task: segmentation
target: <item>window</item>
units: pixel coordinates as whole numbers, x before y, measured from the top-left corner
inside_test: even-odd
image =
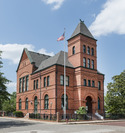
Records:
[[[86,53],[86,47],[87,46],[83,45],[83,53]]]
[[[64,85],[64,75],[60,75],[60,85]],[[65,78],[66,83],[65,83],[68,87],[69,85],[69,76],[66,76],[66,80]]]
[[[98,110],[100,110],[100,98],[98,96]]]
[[[88,59],[88,68],[90,68],[90,59]]]
[[[47,86],[49,86],[49,76],[47,76]]]
[[[28,87],[29,81],[29,76],[26,76],[26,91],[28,91]]]
[[[61,98],[61,107],[63,110],[64,106],[64,93]],[[68,109],[68,96],[66,94],[66,109]]]
[[[84,86],[86,86],[86,79],[84,79]]]
[[[91,51],[91,55],[94,56],[94,49],[92,47]]]
[[[19,110],[21,110],[21,99],[19,99]]]
[[[69,76],[66,76],[66,85],[69,86]]]
[[[23,83],[22,92],[26,91],[25,90],[25,77],[23,77]]]
[[[87,54],[91,55],[90,54],[90,47],[87,47]]]
[[[89,79],[88,81],[88,85],[90,88],[91,84],[91,81]]]
[[[35,88],[36,84],[35,86],[36,81],[34,79],[34,91],[35,89]]]
[[[64,76],[62,75],[60,75],[60,85],[64,85]]]
[[[19,93],[21,93],[22,85],[22,78],[20,78],[19,81]]]
[[[83,67],[86,67],[86,58],[83,58]]]
[[[37,96],[35,96],[34,101],[34,113],[37,113],[37,106],[38,104],[37,100]]]
[[[94,60],[92,60],[92,69],[94,69]]]
[[[46,77],[44,77],[44,87],[46,87]]]
[[[72,51],[73,56],[75,53],[75,46],[73,46]]]
[[[101,83],[102,82],[98,81],[98,90],[101,90]]]
[[[28,110],[28,98],[26,98],[25,103],[25,109]]]
[[[49,103],[49,99],[48,95],[45,95],[44,100],[44,109],[48,109]]]
[[[36,89],[38,89],[38,78],[36,81]]]
[[[95,81],[92,81],[92,87],[95,87]]]

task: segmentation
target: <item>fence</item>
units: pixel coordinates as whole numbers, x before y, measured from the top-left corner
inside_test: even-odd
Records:
[[[57,119],[57,114],[46,114],[34,113],[30,113],[29,116],[29,118],[34,119],[48,120],[56,121]]]
[[[68,119],[68,121],[75,121],[88,120],[92,120],[92,115],[90,114],[66,114],[66,119]],[[59,116],[59,120],[62,121],[64,120],[64,118],[63,114],[60,114]]]

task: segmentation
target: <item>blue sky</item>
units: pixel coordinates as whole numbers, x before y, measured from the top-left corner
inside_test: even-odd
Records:
[[[3,66],[1,71],[5,73],[6,78],[12,81],[8,86],[8,91],[11,93],[16,90],[16,71],[17,67],[23,48],[26,47],[31,50],[45,54],[53,55],[57,53],[61,50],[63,50],[63,42],[58,42],[56,41],[59,36],[61,36],[64,30],[64,26],[66,29],[66,39],[68,39],[71,35],[75,29],[81,18],[85,23],[92,33],[97,40],[97,66],[99,71],[105,74],[105,88],[106,90],[107,83],[111,82],[111,77],[115,75],[120,74],[125,68],[125,63],[124,59],[125,55],[125,22],[125,0],[0,0],[0,48],[3,52],[2,56]]]

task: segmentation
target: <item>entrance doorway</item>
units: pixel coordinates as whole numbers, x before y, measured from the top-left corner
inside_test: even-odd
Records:
[[[87,103],[86,101],[87,113],[92,113],[92,99],[89,95],[86,99]]]

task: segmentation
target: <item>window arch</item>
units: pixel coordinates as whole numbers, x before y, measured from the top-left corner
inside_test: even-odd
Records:
[[[44,98],[44,109],[48,109],[49,103],[49,98],[47,94],[46,94]]]
[[[21,110],[22,104],[21,99],[19,99],[19,110]]]
[[[34,101],[34,111],[36,114],[37,110],[37,104],[38,106],[37,96],[35,96]]]
[[[92,48],[91,51],[91,55],[94,56],[94,48]]]
[[[90,47],[88,45],[87,50],[87,54],[91,55],[90,54]]]
[[[87,46],[83,45],[83,53],[86,53],[86,47]]]
[[[75,53],[75,46],[73,46],[72,51],[73,56]]]
[[[61,98],[61,107],[63,110],[64,106],[64,93]],[[68,109],[68,96],[66,94],[66,109]]]
[[[100,110],[100,98],[98,96],[98,110]]]
[[[28,110],[28,98],[26,98],[25,103],[25,109]]]

